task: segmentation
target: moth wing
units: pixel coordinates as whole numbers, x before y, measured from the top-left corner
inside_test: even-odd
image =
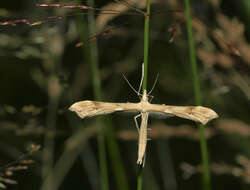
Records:
[[[131,106],[127,106],[129,105],[125,103],[113,103],[94,101],[81,101],[73,104],[69,109],[71,111],[76,112],[76,113],[80,118],[91,117],[93,116],[107,114],[119,111],[136,111],[136,104],[130,103],[128,104]]]
[[[216,112],[209,108],[201,106],[173,106],[159,105],[155,105],[151,104],[153,109],[149,111],[156,112],[161,112],[159,113],[169,114],[183,118],[195,121],[195,122],[199,122],[203,124],[205,124],[211,120],[217,118],[218,116]]]
[[[150,112],[150,117],[152,117],[158,119],[165,119],[170,117],[174,117],[174,115],[173,114],[169,114],[161,112],[157,112],[153,111],[155,112]]]

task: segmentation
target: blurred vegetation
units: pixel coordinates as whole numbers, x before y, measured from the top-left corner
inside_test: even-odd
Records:
[[[0,2],[0,137],[0,189],[46,189],[46,185],[53,183],[55,189],[73,189],[81,187],[88,189],[101,189],[97,136],[99,129],[95,118],[80,120],[75,114],[68,111],[69,105],[80,100],[95,100],[92,78],[100,77],[102,100],[110,102],[137,102],[138,98],[122,77],[123,72],[134,87],[138,88],[141,75],[141,65],[143,61],[143,40],[144,20],[142,15],[127,15],[129,9],[121,4],[108,1],[95,1],[95,7],[120,11],[120,14],[103,14],[99,11],[93,11],[96,25],[93,31],[88,26],[89,16],[81,14],[85,10],[73,9],[37,7],[34,1],[16,0]],[[250,78],[249,73],[250,57],[250,29],[248,24],[250,20],[250,5],[249,0],[236,1],[230,0],[219,0],[199,1],[191,0],[192,21],[198,61],[198,66],[203,105],[213,109],[221,116],[205,126],[211,165],[212,179],[212,189],[249,189],[250,179],[250,159],[249,143],[250,129],[249,122]],[[185,23],[184,2],[180,0],[152,0],[152,15],[150,22],[150,40],[148,78],[148,90],[152,86],[158,72],[159,78],[153,93],[153,103],[175,105],[195,105],[188,51],[187,33]],[[199,189],[201,184],[201,164],[198,128],[195,123],[175,117],[164,119],[150,116],[149,123],[149,135],[152,140],[148,142],[146,163],[144,171],[143,189]],[[124,188],[135,189],[137,174],[137,132],[133,118],[135,114],[113,114],[100,122],[105,130],[106,137],[116,136],[116,141],[106,141],[108,180],[110,189],[121,189],[118,179],[123,179]],[[97,60],[100,73],[96,76],[92,74],[89,62],[91,45],[95,35],[110,28],[113,27],[111,32],[98,36],[96,41],[98,53],[94,54]],[[145,1],[129,0],[132,6],[145,10]],[[69,5],[86,5],[86,1],[59,1]],[[5,23],[19,19],[28,19],[26,23]],[[81,47],[74,47],[81,41],[87,42]],[[119,149],[109,148],[114,147],[117,142]],[[51,0],[45,3],[59,3]],[[112,159],[118,155],[117,160]],[[114,130],[110,130],[112,125]]]

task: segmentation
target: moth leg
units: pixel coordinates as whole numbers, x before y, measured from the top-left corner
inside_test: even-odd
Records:
[[[139,126],[137,120],[137,118],[141,116],[141,114],[139,114],[135,116],[134,119],[136,126],[136,127],[138,131],[139,134]]]
[[[148,94],[147,96],[149,97],[149,102],[151,102],[153,100],[154,96]]]

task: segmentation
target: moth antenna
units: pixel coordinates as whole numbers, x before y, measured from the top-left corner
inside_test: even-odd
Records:
[[[144,63],[142,63],[142,74],[140,83],[139,87],[138,92],[138,95],[141,89],[144,77]]]
[[[127,79],[123,73],[122,74],[122,75],[127,83],[131,88],[137,95],[141,95],[142,96],[139,92],[135,90],[135,89],[131,84],[128,79]]]
[[[148,94],[148,95],[151,94],[151,93],[155,87],[159,76],[159,72],[156,77],[155,81],[152,87],[152,88]]]

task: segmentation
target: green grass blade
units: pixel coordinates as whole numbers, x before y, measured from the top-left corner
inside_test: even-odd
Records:
[[[188,37],[189,53],[191,66],[193,79],[193,83],[195,96],[195,101],[196,105],[201,105],[201,100],[200,85],[198,75],[197,65],[195,49],[194,41],[193,36],[191,18],[191,13],[189,0],[185,0],[186,19],[186,23],[188,35]],[[209,159],[207,147],[207,144],[205,136],[205,129],[203,125],[200,125],[200,141],[201,153],[203,170],[203,189],[207,190],[211,189],[211,183],[209,165]]]
[[[101,183],[102,189],[109,189],[108,180],[108,173],[106,157],[106,151],[105,142],[107,142],[108,150],[111,160],[112,167],[114,172],[115,179],[117,182],[117,188],[123,190],[127,190],[129,189],[126,176],[119,149],[117,142],[115,138],[115,134],[114,129],[112,125],[112,122],[103,118],[97,119],[97,124],[101,126],[104,124],[106,129],[101,128],[97,139],[98,141],[99,158],[100,162],[101,174]],[[94,95],[96,100],[102,100],[103,96],[101,92],[101,83],[100,72],[98,68],[98,53],[97,46],[96,42],[92,42],[88,48],[88,61],[91,72]],[[95,33],[94,28],[94,17],[92,14],[88,14],[88,23],[90,24],[89,33],[93,34]],[[95,7],[90,1],[88,6]]]
[[[147,88],[147,81],[148,65],[148,61],[149,43],[149,30],[150,12],[150,0],[147,0],[147,11],[145,16],[144,33],[144,73],[143,86],[143,90],[146,90]],[[137,183],[137,190],[142,190],[142,186],[143,172],[143,168],[142,166],[138,166]]]
[[[137,190],[142,190],[142,183],[143,171],[143,167],[139,165],[138,166],[138,170],[137,177],[138,175],[137,180]]]
[[[103,190],[107,190],[109,189],[107,160],[106,152],[105,139],[105,131],[103,128],[103,124],[102,119],[104,118],[97,118],[96,123],[98,127],[97,141],[98,147],[99,163],[100,167],[101,187]],[[98,43],[94,42],[90,44],[87,45],[89,46],[88,51],[88,63],[90,68],[92,80],[92,83],[94,94],[95,99],[99,101],[102,99],[101,89],[101,85],[100,72],[98,66],[98,55],[97,44]],[[90,34],[94,33],[95,29],[94,27],[95,21],[95,17],[91,14],[87,15],[88,21],[88,25],[89,32]],[[92,1],[88,1],[86,6],[90,6],[92,7],[94,6],[94,2]]]
[[[115,137],[115,131],[111,121],[108,116],[108,118],[105,120],[106,130],[107,144],[111,161],[114,174],[116,182],[117,188],[117,189],[122,190],[128,190],[130,189],[128,184],[124,167],[122,161],[121,155],[119,149],[118,144]]]
[[[147,10],[146,14],[147,13],[145,17],[144,30],[144,73],[143,86],[143,90],[146,90],[147,88],[147,81],[148,65],[148,60],[149,44],[149,28],[150,12],[150,0],[147,0]]]

